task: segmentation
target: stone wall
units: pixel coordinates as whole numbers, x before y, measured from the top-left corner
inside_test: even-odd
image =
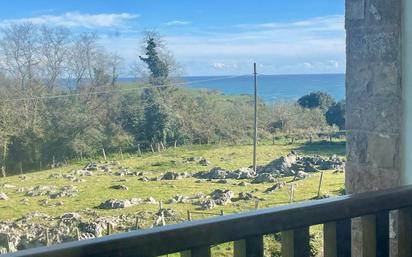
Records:
[[[402,105],[402,63],[401,56],[402,52],[401,41],[401,16],[402,0],[346,0],[347,59],[346,82],[346,95],[347,107],[346,112],[347,144],[346,187],[348,194],[399,186],[401,177],[401,151]],[[352,256],[361,257],[367,255],[362,248],[362,219],[353,220],[353,245]],[[396,238],[392,218],[392,239]],[[391,240],[393,244],[397,240]]]

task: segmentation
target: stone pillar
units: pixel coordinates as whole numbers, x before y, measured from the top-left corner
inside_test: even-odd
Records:
[[[349,194],[399,186],[401,182],[401,157],[402,99],[401,20],[401,12],[402,0],[346,0],[347,59],[346,82],[346,102],[347,154],[346,179],[346,189]],[[362,248],[362,219],[355,219],[353,223],[352,244],[353,242],[352,257],[358,257],[366,256]],[[396,234],[393,230],[391,234],[392,239],[396,239]]]

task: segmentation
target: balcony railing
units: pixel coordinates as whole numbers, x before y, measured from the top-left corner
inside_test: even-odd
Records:
[[[392,189],[306,202],[283,206],[194,221],[114,235],[88,240],[65,243],[48,247],[37,248],[4,255],[6,257],[134,257],[157,256],[179,252],[181,256],[204,257],[211,256],[211,246],[227,242],[235,241],[233,256],[240,257],[257,257],[263,256],[263,236],[275,233],[282,232],[282,257],[310,257],[309,246],[309,227],[313,225],[324,224],[324,257],[351,257],[351,218],[362,217],[364,251],[368,252],[368,256],[389,256],[389,212],[393,210],[400,210],[396,212],[397,222],[397,251],[400,256],[410,256],[411,243],[411,217],[409,208],[412,207],[412,186]]]

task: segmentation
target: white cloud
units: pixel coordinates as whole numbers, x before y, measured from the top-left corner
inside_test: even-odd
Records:
[[[189,21],[175,20],[167,22],[164,24],[167,26],[177,26],[188,25],[192,22]]]
[[[92,14],[88,14],[77,12],[68,12],[61,15],[42,15],[34,17],[18,19],[9,19],[0,21],[0,27],[5,27],[10,25],[24,22],[28,22],[39,25],[46,25],[61,26],[71,28],[87,28],[91,29],[96,28],[106,28],[121,27],[126,26],[127,22],[136,19],[140,15],[129,13],[110,13]]]
[[[164,43],[175,56],[177,61],[184,66],[188,75],[251,74],[252,63],[256,61],[259,65],[259,72],[265,74],[296,73],[339,73],[345,71],[345,33],[343,25],[343,16],[327,16],[281,24],[282,26],[270,26],[270,28],[259,28],[235,27],[229,32],[220,33],[213,31],[197,31],[193,34],[168,35],[164,39]],[[122,35],[122,37],[111,39],[105,39],[104,45],[120,54],[130,61],[135,60],[137,55],[136,45],[140,40],[140,36]]]
[[[225,68],[225,64],[223,63],[214,63],[212,64],[213,68],[217,69],[221,69]]]

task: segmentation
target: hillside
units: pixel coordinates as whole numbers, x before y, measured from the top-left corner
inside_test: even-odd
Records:
[[[246,145],[229,146],[209,145],[193,145],[174,149],[170,148],[160,153],[138,155],[109,156],[107,162],[100,160],[73,164],[69,166],[0,179],[0,191],[7,195],[8,199],[0,201],[0,220],[11,222],[21,219],[25,221],[30,220],[30,225],[41,224],[35,229],[31,228],[32,234],[37,230],[55,227],[63,222],[70,223],[69,227],[80,227],[80,238],[94,237],[82,227],[86,222],[100,226],[100,235],[106,235],[106,223],[112,224],[115,233],[134,229],[137,221],[139,228],[146,228],[156,225],[162,224],[162,215],[166,224],[186,221],[188,217],[187,211],[191,212],[191,219],[207,218],[212,215],[227,214],[255,209],[257,203],[259,208],[288,204],[290,200],[291,184],[295,185],[294,201],[301,201],[316,198],[319,182],[320,172],[314,172],[306,179],[293,181],[293,177],[284,177],[268,183],[251,183],[253,179],[237,179],[233,178],[219,179],[200,179],[200,175],[192,176],[198,172],[210,170],[217,166],[224,170],[234,170],[249,166],[252,146]],[[327,157],[333,154],[344,156],[344,143],[322,143],[304,144],[300,143],[290,144],[280,142],[274,145],[259,145],[258,164],[264,166],[273,160],[286,155],[294,149],[301,156],[321,155]],[[343,187],[344,173],[325,170],[322,188],[322,195],[340,195]],[[196,203],[197,197],[206,196],[214,192],[224,194],[230,191],[232,201],[229,200],[221,205],[213,203],[209,208]],[[61,241],[57,236],[59,232],[48,239],[53,243]],[[270,194],[266,190],[275,185],[282,185]],[[75,238],[76,230],[69,230],[71,236]],[[107,209],[119,205],[128,208]],[[109,198],[119,202],[108,203]],[[44,244],[45,237],[37,239]],[[168,179],[163,175],[170,171]],[[159,213],[160,200],[162,209]],[[206,158],[208,166],[203,162]],[[94,163],[97,168],[89,164]]]

